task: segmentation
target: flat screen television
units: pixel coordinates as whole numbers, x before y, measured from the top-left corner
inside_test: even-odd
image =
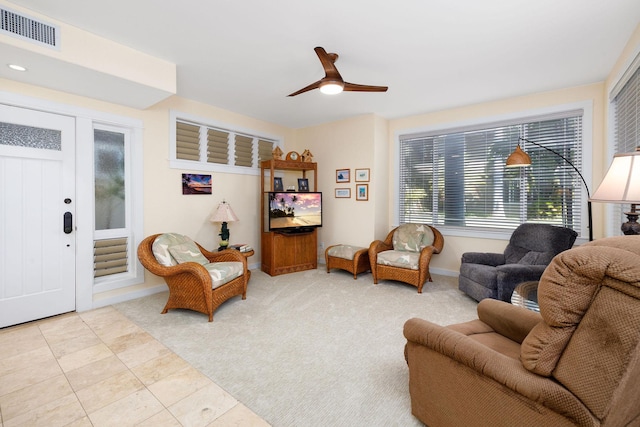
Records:
[[[312,231],[314,228],[322,226],[322,192],[268,192],[267,198],[268,220],[268,227],[269,231],[288,233],[299,233]]]

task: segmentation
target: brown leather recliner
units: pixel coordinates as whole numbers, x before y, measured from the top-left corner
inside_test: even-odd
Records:
[[[538,290],[540,314],[498,300],[486,299],[478,304],[478,320],[444,327],[419,319],[411,319],[405,323],[404,332],[407,342],[405,353],[409,369],[409,387],[413,415],[431,427],[455,426],[640,426],[640,236],[621,236],[597,240],[557,255],[542,276]]]

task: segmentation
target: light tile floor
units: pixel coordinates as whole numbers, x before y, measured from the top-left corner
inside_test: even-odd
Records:
[[[267,426],[270,425],[226,392],[112,307],[107,307],[82,313],[71,313],[0,330],[0,427],[27,426],[195,426]]]

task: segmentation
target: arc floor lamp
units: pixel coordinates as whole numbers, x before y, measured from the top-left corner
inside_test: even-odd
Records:
[[[513,153],[507,158],[506,167],[525,167],[531,165],[531,159],[529,155],[520,148],[520,141],[524,141],[526,142],[542,148],[552,153],[561,158],[575,170],[585,187],[587,194],[587,207],[588,219],[589,241],[593,241],[592,216],[592,211],[590,191],[582,174],[574,164],[564,156],[554,150],[533,141],[520,137],[519,137],[517,146]]]

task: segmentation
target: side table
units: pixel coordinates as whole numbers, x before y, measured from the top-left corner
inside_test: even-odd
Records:
[[[516,286],[512,295],[511,304],[526,308],[533,311],[540,312],[537,297],[538,281],[529,281],[527,282],[523,282]]]

